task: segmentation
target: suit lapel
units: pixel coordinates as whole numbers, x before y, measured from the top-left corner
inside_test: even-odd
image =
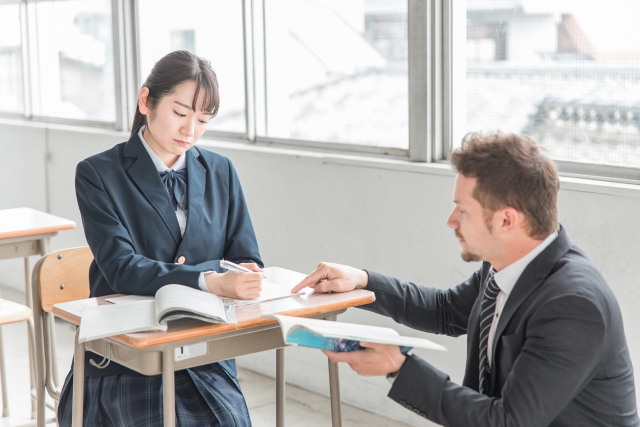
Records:
[[[180,231],[175,212],[168,197],[167,192],[152,161],[141,142],[136,131],[124,147],[124,157],[135,158],[126,171],[129,176],[146,199],[156,210],[162,219],[174,240],[177,246],[181,240]]]
[[[183,248],[183,246],[188,244],[192,240],[198,240],[194,238],[201,232],[199,225],[202,216],[206,182],[206,170],[198,160],[199,152],[194,147],[187,152],[187,165],[188,183],[187,187],[188,195],[188,214],[186,230],[180,246],[178,250],[180,252]]]
[[[564,228],[561,228],[556,239],[535,258],[525,269],[517,281],[500,315],[492,345],[492,355],[495,361],[497,344],[506,327],[518,309],[532,293],[534,293],[544,282],[557,262],[570,248],[570,241]],[[492,369],[490,376],[490,390],[493,390],[495,382],[497,369]]]

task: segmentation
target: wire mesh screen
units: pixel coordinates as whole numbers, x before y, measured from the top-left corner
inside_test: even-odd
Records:
[[[556,160],[630,167],[640,167],[640,40],[637,19],[640,14],[640,0],[613,0],[602,2],[561,0],[555,1],[507,0],[467,0],[466,25],[467,82],[466,130],[514,132],[531,136]]]

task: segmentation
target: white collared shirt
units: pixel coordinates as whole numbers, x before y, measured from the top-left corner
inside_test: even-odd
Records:
[[[494,273],[494,277],[497,285],[501,290],[496,299],[496,308],[489,334],[488,340],[487,355],[489,366],[492,366],[492,347],[495,335],[499,317],[513,288],[524,270],[546,247],[553,242],[558,235],[557,230],[551,234],[530,252],[515,262],[498,272]]]
[[[175,171],[187,168],[186,157],[186,152],[180,155],[174,164],[169,169],[165,164],[151,148],[143,137],[143,132],[146,126],[142,126],[138,134],[144,147],[147,151],[158,172],[165,172],[171,170]],[[188,209],[184,212],[179,205],[177,206],[176,215],[180,230],[181,235],[183,238],[186,229]],[[199,280],[199,285],[200,289],[206,292],[209,292],[204,277],[204,273],[200,273]]]

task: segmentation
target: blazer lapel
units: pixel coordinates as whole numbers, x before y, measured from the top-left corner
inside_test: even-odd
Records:
[[[188,198],[188,211],[187,224],[184,237],[178,251],[183,250],[182,246],[187,244],[197,236],[201,231],[199,225],[202,216],[206,182],[206,170],[198,160],[199,152],[194,147],[187,152],[187,166],[188,182],[187,186]]]
[[[128,168],[127,173],[137,187],[147,200],[156,210],[162,219],[168,229],[176,244],[179,245],[181,238],[179,226],[175,212],[167,195],[167,191],[162,182],[152,161],[141,142],[136,131],[129,141],[126,144],[124,150],[124,157],[136,158]]]
[[[517,281],[500,315],[492,345],[492,354],[495,358],[497,344],[507,325],[518,309],[524,302],[546,279],[557,262],[570,248],[570,242],[565,230],[561,227],[556,239],[535,258],[525,269]],[[497,369],[492,369],[490,377],[490,389],[492,392],[495,382]]]

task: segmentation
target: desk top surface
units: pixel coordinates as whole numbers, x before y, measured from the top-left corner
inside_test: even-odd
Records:
[[[164,332],[143,332],[114,336],[109,339],[133,348],[144,348],[207,336],[243,330],[252,327],[276,323],[274,319],[260,317],[267,314],[285,313],[294,316],[311,316],[343,310],[347,308],[370,303],[376,299],[373,292],[365,290],[355,290],[347,293],[318,293],[307,296],[296,296],[236,307],[237,324],[211,324],[193,319],[181,319],[170,323],[168,331]],[[91,298],[53,305],[53,314],[76,325],[80,323],[80,316],[84,307],[109,304],[105,299],[113,296]]]
[[[0,239],[4,239],[31,236],[43,234],[54,233],[63,230],[72,229],[76,227],[76,222],[30,208],[23,207],[21,208],[16,208],[0,210]]]

